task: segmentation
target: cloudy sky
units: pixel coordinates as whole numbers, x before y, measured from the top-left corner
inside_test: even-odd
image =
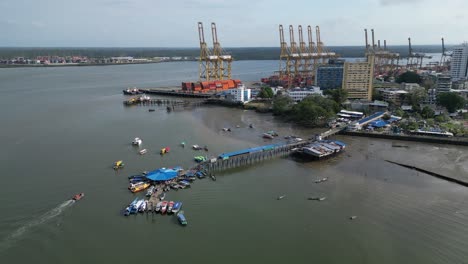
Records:
[[[205,32],[209,32],[210,22],[217,23],[219,42],[225,47],[279,47],[278,25],[282,24],[286,29],[290,25],[314,26],[319,25],[321,29],[322,41],[327,45],[363,45],[364,37],[363,28],[374,28],[377,39],[386,39],[389,45],[407,44],[407,36],[411,36],[413,44],[439,44],[441,36],[445,37],[446,43],[455,44],[468,40],[468,0],[297,0],[104,0],[0,0],[0,46],[43,46],[104,47],[198,47],[197,21],[202,21],[205,26]]]

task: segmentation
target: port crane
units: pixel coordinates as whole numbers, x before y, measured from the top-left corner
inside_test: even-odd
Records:
[[[368,33],[367,29],[364,29],[365,35],[365,51],[368,62],[373,62],[374,66],[374,74],[377,75],[383,74],[386,75],[391,75],[394,71],[398,69],[400,54],[392,52],[387,49],[387,43],[384,39],[384,44],[382,49],[380,40],[378,40],[376,46],[375,41],[374,29],[371,29],[371,33],[372,47],[369,43],[368,38]]]
[[[418,52],[414,52],[412,48],[411,42],[411,38],[409,37],[408,36],[409,49],[409,53],[407,59],[407,63],[406,68],[410,70],[419,69],[417,68],[422,68],[423,62],[424,59],[427,58],[429,59],[433,57],[431,56],[429,56],[424,53]]]

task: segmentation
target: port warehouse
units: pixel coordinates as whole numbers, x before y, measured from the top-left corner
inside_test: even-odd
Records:
[[[278,147],[284,146],[288,144],[282,143],[276,143],[278,144],[273,144],[262,146],[235,151],[234,152],[224,153],[218,156],[219,159],[226,160],[232,157],[238,156],[246,154],[251,154],[266,151],[272,150]]]
[[[239,80],[234,80],[231,79],[227,80],[206,81],[198,82],[183,82],[181,86],[182,90],[184,91],[196,93],[200,93],[217,92],[236,88],[242,84],[243,83]]]

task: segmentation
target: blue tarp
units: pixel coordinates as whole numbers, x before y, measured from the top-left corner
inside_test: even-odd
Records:
[[[377,121],[372,121],[369,125],[374,127],[379,128],[386,126],[388,124],[384,121],[382,120],[375,120]]]
[[[386,112],[376,112],[376,113],[372,115],[358,121],[359,124],[362,124],[368,121],[383,115]]]
[[[160,169],[149,172],[146,176],[147,179],[154,181],[163,181],[170,180],[177,177],[178,175],[178,171],[180,170],[180,166],[175,168],[168,169],[164,168],[160,168]]]

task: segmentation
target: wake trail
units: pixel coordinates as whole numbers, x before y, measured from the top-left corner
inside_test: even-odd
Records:
[[[67,200],[56,207],[48,211],[40,216],[36,219],[29,221],[6,237],[0,244],[0,252],[1,252],[7,249],[22,238],[25,233],[30,229],[45,223],[50,220],[60,215],[67,208],[74,204],[76,202],[73,200]]]

